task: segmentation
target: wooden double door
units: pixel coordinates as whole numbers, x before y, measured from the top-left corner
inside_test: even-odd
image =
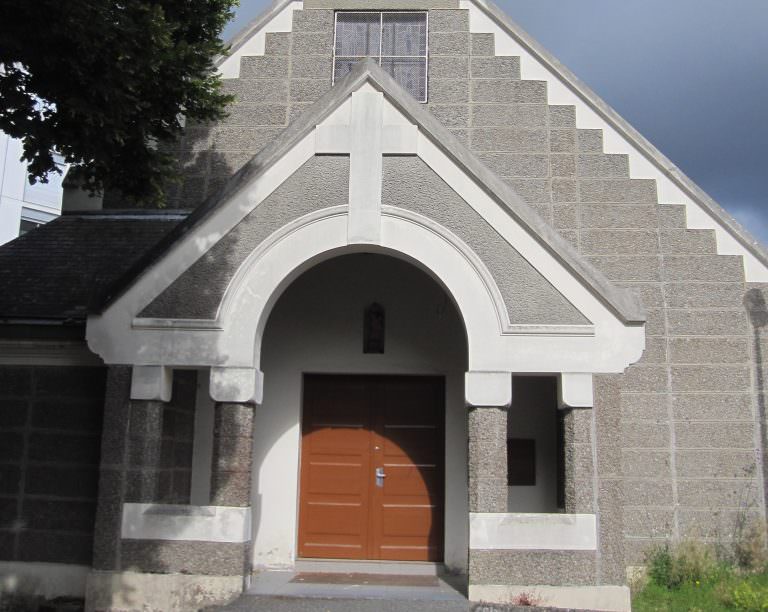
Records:
[[[300,557],[422,561],[441,561],[443,557],[444,493],[444,378],[438,377],[306,375],[304,379],[298,552]]]

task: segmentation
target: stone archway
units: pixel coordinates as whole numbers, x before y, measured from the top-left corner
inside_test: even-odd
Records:
[[[314,266],[293,281],[276,302],[265,327],[261,360],[264,375],[264,396],[255,413],[254,470],[254,564],[263,566],[292,565],[297,556],[298,502],[304,376],[308,374],[398,377],[437,377],[445,380],[444,465],[445,507],[441,511],[441,540],[445,540],[445,564],[456,571],[467,572],[467,422],[463,388],[467,356],[464,326],[449,296],[428,274],[403,260],[379,254],[352,254],[332,258]],[[387,319],[384,354],[363,353],[363,310],[373,300],[383,305]]]

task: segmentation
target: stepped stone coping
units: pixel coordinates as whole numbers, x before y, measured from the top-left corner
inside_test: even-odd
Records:
[[[762,264],[768,267],[768,250],[733,217],[660,151],[536,40],[491,0],[469,0],[555,75],[585,103],[624,137],[644,156],[678,187],[715,219],[729,234]],[[263,13],[253,20],[231,39],[230,45],[234,54],[248,39],[294,0],[275,0]],[[226,55],[216,59],[217,66],[225,61]],[[379,9],[384,10],[387,1],[383,0]],[[436,0],[434,8],[441,8]],[[313,4],[306,3],[307,10]],[[421,3],[414,1],[415,8]]]

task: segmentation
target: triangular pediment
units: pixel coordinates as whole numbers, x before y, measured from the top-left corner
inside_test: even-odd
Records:
[[[495,257],[506,261],[510,274],[520,279],[540,279],[538,291],[548,304],[563,302],[561,324],[591,324],[591,317],[572,305],[575,301],[562,293],[564,275],[586,289],[624,324],[637,324],[645,320],[641,308],[631,294],[615,287],[587,262],[502,180],[487,168],[421,105],[415,101],[387,74],[371,61],[361,64],[305,112],[270,145],[245,165],[223,188],[220,193],[202,205],[135,268],[133,278],[114,290],[113,299],[151,268],[161,267],[166,271],[155,276],[154,296],[144,295],[142,308],[133,315],[152,317],[213,319],[216,312],[182,309],[175,317],[172,309],[157,309],[158,296],[178,283],[197,286],[228,258],[239,265],[233,244],[236,235],[253,236],[265,222],[252,211],[282,189],[301,199],[301,186],[284,186],[290,181],[322,189],[326,185],[320,177],[337,173],[349,178],[349,243],[377,243],[382,208],[393,204],[382,199],[382,160],[391,157],[417,157],[456,194],[456,201],[470,202],[474,217],[501,238],[508,250],[496,249]],[[514,315],[515,306],[509,306],[510,324],[553,324],[552,320],[535,321]],[[160,298],[167,304],[185,303],[185,292]],[[334,195],[319,194],[318,201],[339,203],[338,192]],[[259,244],[241,244],[240,261]],[[520,294],[527,285],[518,283],[507,292]],[[241,221],[254,228],[231,233]],[[175,269],[161,263],[169,258],[176,261]],[[209,267],[185,273],[194,266],[202,268],[207,260]],[[338,173],[327,169],[337,166],[346,168]],[[328,162],[343,157],[350,162]],[[512,274],[517,259],[519,275]],[[289,208],[295,205],[286,201],[282,206]],[[220,280],[223,289],[230,280]]]
[[[454,299],[467,327],[470,368],[486,371],[554,372],[619,372],[638,359],[644,347],[644,313],[635,295],[616,287],[586,261],[529,206],[374,62],[361,63],[307,110],[268,147],[253,157],[220,191],[185,220],[136,267],[100,313],[89,316],[87,335],[90,348],[108,363],[127,363],[258,367],[260,339],[274,301],[296,276],[319,261],[347,252],[379,252],[406,259],[430,272]],[[411,195],[401,188],[411,180]]]

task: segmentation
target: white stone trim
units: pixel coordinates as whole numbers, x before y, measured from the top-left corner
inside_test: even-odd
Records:
[[[624,324],[591,286],[578,277],[506,210],[428,135],[416,127],[401,110],[366,81],[292,148],[258,177],[242,184],[218,210],[182,239],[101,315],[89,316],[87,334],[89,346],[109,363],[227,368],[237,369],[220,375],[238,378],[233,397],[212,379],[212,395],[224,401],[248,401],[258,398],[258,381],[250,382],[251,370],[260,368],[261,337],[271,308],[284,289],[302,272],[325,259],[351,252],[379,252],[404,259],[429,272],[451,295],[463,319],[468,338],[470,371],[535,373],[574,372],[618,373],[639,359],[646,344],[643,326]],[[232,277],[213,321],[136,319],[137,314],[317,151],[352,151],[356,128],[375,124],[392,141],[388,150],[381,141],[376,150],[415,153],[444,180],[580,312],[591,323],[573,326],[511,325],[507,308],[493,277],[473,250],[445,227],[414,212],[381,205],[381,165],[350,163],[350,205],[317,210],[280,228],[249,255]],[[340,134],[342,143],[333,144],[330,138]],[[354,221],[355,210],[367,213]]]
[[[486,372],[470,371],[465,374],[465,398],[468,406],[487,407],[506,407],[510,405],[512,400],[512,372]]]
[[[589,408],[594,407],[593,377],[591,373],[562,373],[558,378],[558,386],[559,404],[561,408]]]
[[[17,593],[37,595],[50,599],[57,597],[81,597],[85,594],[87,577],[91,568],[87,566],[71,564],[15,561],[0,561],[0,600],[5,593]]]
[[[631,612],[631,596],[629,587],[609,585],[593,586],[510,585],[484,585],[470,584],[468,595],[470,601],[503,604],[508,605],[522,594],[535,597],[536,605],[560,609],[579,609],[610,612]],[[485,609],[481,604],[475,608],[476,612],[492,612],[492,608]]]
[[[147,268],[131,287],[102,313],[88,316],[86,338],[89,348],[110,363],[131,363],[141,365],[171,364],[176,365],[226,365],[225,361],[210,358],[216,352],[216,334],[207,333],[216,330],[216,324],[204,321],[184,320],[181,325],[161,319],[134,320],[135,316],[267,197],[314,154],[314,134],[310,133],[254,181],[242,186],[216,213],[202,222],[195,232],[178,241],[160,262]],[[167,334],[158,334],[157,329],[170,328]],[[205,330],[203,335],[194,332],[199,330]],[[253,365],[249,362],[234,365]]]
[[[100,357],[89,350],[87,344],[83,341],[58,341],[0,340],[0,365],[26,365],[33,366],[37,365],[58,366],[103,366],[104,363]]]
[[[601,129],[603,133],[604,153],[628,154],[631,178],[656,179],[659,202],[665,204],[680,204],[685,206],[687,221],[686,226],[690,229],[711,229],[715,231],[718,255],[742,255],[747,282],[768,282],[768,268],[748,250],[703,206],[683,190],[680,185],[665,173],[666,168],[662,168],[648,158],[638,145],[621,133],[613,123],[606,120],[574,90],[573,86],[550,68],[531,52],[529,48],[494,21],[482,7],[482,3],[471,0],[460,0],[460,7],[469,11],[470,33],[490,33],[494,35],[496,56],[520,56],[521,79],[545,81],[547,85],[548,105],[575,105],[577,127],[581,129]]]
[[[240,77],[240,59],[244,56],[257,56],[265,54],[266,33],[292,32],[293,11],[303,9],[303,2],[295,1],[286,4],[283,8],[255,30],[227,57],[218,65],[218,70],[223,79]]]
[[[251,507],[199,506],[141,503],[123,503],[121,538],[126,539],[216,542],[225,543],[236,543],[249,542],[251,538]]]
[[[381,193],[383,154],[415,154],[417,145],[417,129],[415,125],[386,125],[384,114],[385,103],[384,94],[367,85],[351,94],[351,109],[348,124],[319,125],[316,129],[316,153],[348,154],[350,158],[348,236],[348,244],[378,244],[380,239]]]
[[[469,513],[470,531],[470,549],[475,550],[597,550],[596,514],[571,514],[557,513],[553,514],[525,513]]]
[[[496,318],[502,335],[557,336],[595,336],[595,330],[594,325],[528,325],[511,323],[507,306],[495,280],[483,261],[471,248],[452,232],[438,223],[422,215],[405,209],[388,206],[382,206],[382,215],[397,218],[401,218],[428,229],[441,237],[455,248],[460,251],[484,283],[485,289],[495,306]]]
[[[252,368],[220,367],[210,367],[210,395],[213,400],[219,402],[251,402],[261,404],[263,397],[263,373],[259,370]]]
[[[149,400],[167,402],[171,400],[173,377],[173,372],[171,368],[160,366],[133,366],[132,371],[130,394],[130,399],[135,400]]]

